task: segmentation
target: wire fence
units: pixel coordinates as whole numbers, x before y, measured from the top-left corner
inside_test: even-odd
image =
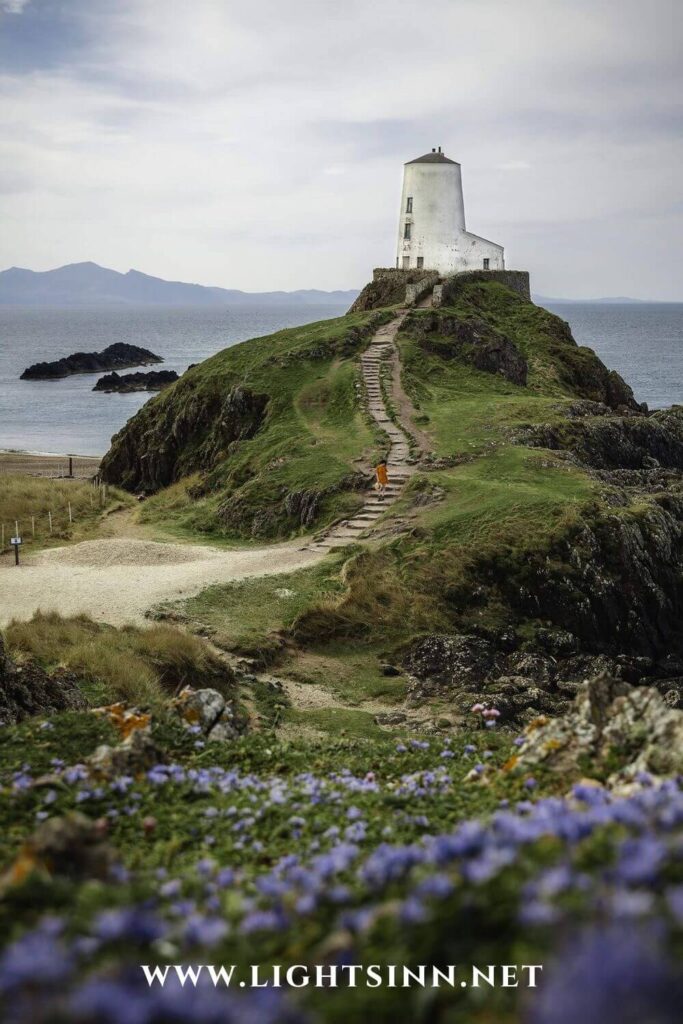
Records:
[[[22,475],[53,479],[74,479],[86,481],[91,480],[97,475],[101,461],[99,457],[67,455],[62,456],[42,455],[36,455],[10,451],[0,451],[0,475]]]
[[[83,485],[80,485],[80,493],[73,496],[73,500],[57,501],[49,507],[24,512],[19,518],[12,519],[6,518],[0,519],[0,554],[4,553],[12,548],[13,542],[20,538],[22,546],[26,543],[43,542],[68,536],[74,524],[97,513],[106,506],[109,500],[109,487],[97,477],[90,481],[90,485],[87,489],[87,500],[84,500]]]

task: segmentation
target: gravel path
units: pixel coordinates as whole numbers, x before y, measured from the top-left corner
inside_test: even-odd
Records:
[[[51,549],[24,557],[19,569],[6,557],[0,563],[0,626],[14,618],[25,621],[38,610],[59,612],[66,616],[85,612],[95,619],[117,625],[144,622],[147,609],[162,601],[187,598],[213,584],[296,570],[320,561],[320,554],[301,551],[301,541],[264,547],[228,551],[207,546],[167,544],[131,539],[106,539]]]

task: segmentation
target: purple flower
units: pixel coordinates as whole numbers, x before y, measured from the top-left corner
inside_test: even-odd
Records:
[[[8,993],[25,985],[45,987],[63,984],[72,972],[74,961],[54,935],[39,928],[21,937],[6,949],[0,959],[0,991]]]
[[[190,917],[183,928],[183,938],[188,945],[213,946],[220,942],[228,934],[228,924],[220,918],[195,914]]]
[[[661,865],[666,856],[666,849],[663,843],[651,836],[647,836],[628,838],[622,844],[619,851],[619,856],[615,871],[617,878],[627,884],[636,885],[650,883],[656,879]]]
[[[679,924],[683,926],[683,885],[669,887],[666,891],[666,900],[669,908],[674,917]]]
[[[249,934],[260,931],[278,931],[283,930],[286,926],[286,920],[281,913],[269,910],[257,910],[246,915],[243,919],[239,930],[244,934]]]
[[[610,927],[587,929],[576,937],[562,951],[555,964],[547,966],[539,989],[530,1005],[529,1024],[642,1024],[646,1021],[655,1024],[673,1024],[680,1019],[680,1008],[683,1003],[683,978],[667,958],[656,934],[650,929]]]
[[[158,918],[150,912],[134,907],[105,911],[94,920],[93,931],[96,937],[108,942],[114,942],[123,940],[135,942],[141,944],[149,944],[164,935],[166,928]]]

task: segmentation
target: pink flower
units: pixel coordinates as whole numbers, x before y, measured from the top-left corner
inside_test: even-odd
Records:
[[[471,709],[471,713],[481,713],[485,711],[486,705],[484,704],[478,703],[473,705]]]

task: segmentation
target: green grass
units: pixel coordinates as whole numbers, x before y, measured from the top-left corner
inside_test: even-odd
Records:
[[[311,683],[328,690],[331,695],[351,707],[356,706],[362,708],[365,701],[376,701],[387,705],[389,711],[392,704],[399,704],[404,700],[406,693],[406,679],[401,676],[384,676],[380,665],[385,659],[382,649],[349,647],[342,644],[329,643],[317,648],[312,648],[285,662],[278,674],[303,683]]]
[[[244,540],[285,537],[302,531],[296,512],[287,509],[286,496],[300,492],[319,492],[316,528],[354,511],[363,502],[352,476],[372,464],[382,442],[381,434],[369,421],[356,390],[358,368],[354,357],[363,349],[372,326],[391,315],[375,312],[352,315],[288,330],[230,347],[184,374],[181,381],[145,405],[114,442],[112,459],[128,441],[151,450],[166,446],[169,432],[188,438],[176,456],[173,472],[177,482],[148,500],[140,512],[140,521],[195,536]],[[268,398],[265,419],[252,438],[226,442],[220,404],[236,386]],[[117,473],[124,485],[136,486],[135,471],[131,469]],[[202,429],[195,429],[196,421],[204,417]]]
[[[120,629],[97,623],[85,615],[65,618],[56,613],[39,612],[26,622],[11,621],[5,632],[9,652],[17,658],[32,658],[48,671],[63,666],[73,671],[91,705],[96,706],[119,700],[141,705],[158,704],[164,695],[171,694],[184,685],[212,685],[225,690],[232,680],[229,671],[205,643],[198,638],[166,625],[159,625],[144,629],[129,627]]]
[[[296,619],[311,603],[322,595],[333,597],[343,593],[340,571],[344,560],[343,556],[332,556],[319,565],[292,573],[249,579],[229,584],[212,586],[182,604],[183,611],[197,625],[210,628],[215,644],[245,654],[258,652],[272,643],[272,636],[289,628]]]
[[[309,709],[287,708],[284,713],[284,722],[293,727],[303,727],[307,730],[311,729],[329,737],[347,737],[357,739],[372,739],[381,735],[382,731],[374,722],[372,714],[361,710],[334,707],[330,708]]]

